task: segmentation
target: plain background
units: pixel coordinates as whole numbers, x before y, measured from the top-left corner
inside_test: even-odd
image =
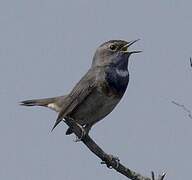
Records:
[[[139,38],[142,39],[131,48],[135,50],[143,50],[143,53],[132,56],[129,64],[130,76],[130,83],[124,98],[115,110],[107,117],[93,128],[90,134],[106,152],[119,156],[122,163],[132,169],[149,176],[151,169],[157,173],[167,172],[167,179],[182,180],[191,178],[192,144],[192,120],[183,109],[171,103],[172,99],[192,110],[192,101],[191,97],[192,87],[192,69],[189,63],[189,58],[192,54],[192,20],[192,0],[164,0],[160,1],[154,0],[100,0],[96,1],[86,0],[32,0],[0,0],[0,99],[1,103],[0,114],[0,179],[9,180],[53,180],[62,179],[66,180],[83,179],[128,179],[112,170],[107,169],[82,143],[73,143],[74,136],[65,136],[66,126],[63,122],[51,133],[51,129],[56,118],[56,113],[44,108],[28,108],[19,106],[18,102],[26,99],[57,96],[68,93],[90,66],[95,49],[103,42],[112,39],[134,40]]]

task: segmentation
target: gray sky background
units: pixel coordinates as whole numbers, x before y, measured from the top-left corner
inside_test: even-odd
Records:
[[[154,0],[100,0],[96,1],[84,0],[53,0],[0,0],[0,93],[1,105],[0,112],[1,116],[0,127],[0,180],[31,180],[38,179],[45,180],[62,179],[66,180],[83,179],[114,179],[125,180],[125,177],[99,164],[100,160],[96,157],[81,143],[73,143],[74,136],[65,136],[66,126],[63,122],[52,134],[50,131],[56,118],[56,114],[48,109],[19,107],[18,102],[26,99],[57,96],[67,93],[87,70],[90,66],[95,49],[104,41],[112,39],[118,39],[133,40],[141,37],[141,40],[131,48],[138,50],[143,50],[143,53],[132,56],[129,67],[130,73],[130,81],[128,89],[122,101],[112,113],[92,129],[91,135],[105,151],[118,156],[125,165],[145,175],[150,175],[151,170],[160,173],[164,171],[168,172],[167,179],[176,180],[191,179],[192,143],[192,121],[182,109],[171,103],[173,99],[192,110],[192,101],[191,97],[192,87],[192,69],[189,64],[189,58],[192,54],[192,0],[164,0],[160,1]]]

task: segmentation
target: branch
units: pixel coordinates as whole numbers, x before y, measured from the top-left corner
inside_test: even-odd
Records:
[[[185,105],[177,103],[178,102],[172,101],[173,104],[177,105],[177,106],[182,108],[184,111],[188,113],[188,117],[191,119],[192,119],[192,115],[190,110],[189,109],[185,107]]]
[[[89,149],[92,152],[98,157],[102,160],[101,164],[106,164],[108,168],[113,169],[132,180],[156,180],[154,179],[155,177],[153,171],[152,174],[152,178],[146,177],[134,171],[133,171],[121,164],[119,159],[118,158],[104,152],[94,141],[89,135],[85,135],[81,140]],[[81,138],[82,134],[82,129],[76,124],[75,120],[71,119],[65,119],[64,121],[67,125],[73,129],[73,131],[78,138]],[[164,173],[158,177],[157,180],[163,180],[165,176],[165,173]]]

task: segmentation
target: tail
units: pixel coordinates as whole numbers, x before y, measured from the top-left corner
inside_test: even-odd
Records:
[[[40,106],[47,107],[57,112],[60,112],[63,106],[63,105],[65,102],[67,95],[63,95],[65,96],[60,96],[51,98],[39,99],[28,100],[22,101],[21,100],[20,105],[25,106]],[[58,123],[57,120],[52,130],[55,128]]]
[[[59,97],[50,98],[40,99],[28,100],[22,101],[21,100],[20,105],[25,106],[40,106],[47,107],[57,112],[59,112],[60,111],[62,106],[64,102],[64,100],[66,96],[61,96]]]
[[[54,102],[55,100],[55,98],[47,98],[45,99],[39,99],[27,100],[20,102],[20,105],[27,106],[45,106],[45,107]]]

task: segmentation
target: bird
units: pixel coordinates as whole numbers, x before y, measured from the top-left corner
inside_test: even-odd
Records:
[[[132,41],[118,40],[110,40],[101,44],[96,50],[92,62],[91,66],[88,71],[80,80],[68,94],[51,98],[37,99],[21,101],[19,105],[28,106],[40,106],[47,107],[57,112],[58,116],[52,130],[62,121],[73,119],[82,130],[82,138],[87,134],[88,134],[93,125],[105,118],[108,114],[112,112],[122,98],[127,88],[129,81],[129,74],[128,67],[130,55],[142,52],[140,51],[130,51],[129,47],[140,39]],[[73,128],[69,127],[66,132],[66,136],[73,133]]]

